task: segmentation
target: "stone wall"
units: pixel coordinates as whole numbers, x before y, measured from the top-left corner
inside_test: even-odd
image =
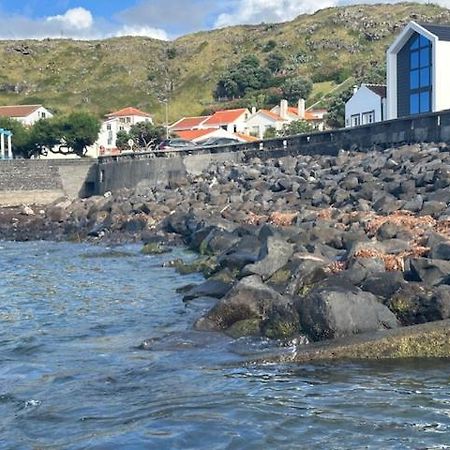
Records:
[[[299,135],[287,138],[280,138],[251,143],[219,147],[213,149],[193,148],[172,153],[147,153],[99,158],[98,193],[102,194],[108,191],[115,191],[121,188],[133,188],[143,183],[152,186],[167,184],[172,180],[180,180],[188,174],[196,174],[207,168],[211,162],[221,160],[244,161],[250,157],[257,156],[262,159],[292,155],[337,154],[341,149],[365,152],[384,149],[389,147],[420,142],[450,142],[450,111],[414,116],[357,127]]]
[[[92,161],[70,160],[12,160],[10,161],[0,161],[0,206],[15,206],[23,204],[39,204],[44,205],[50,203],[60,197],[66,196],[70,198],[84,197],[94,194],[96,190],[96,179],[97,175],[96,162]]]

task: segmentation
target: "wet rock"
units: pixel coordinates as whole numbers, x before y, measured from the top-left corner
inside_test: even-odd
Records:
[[[394,312],[402,324],[406,326],[450,318],[450,286],[440,286],[432,290],[417,283],[408,283],[393,295],[386,305]]]
[[[232,287],[232,283],[210,278],[204,282],[198,285],[193,286],[184,293],[183,301],[189,301],[197,298],[204,297],[210,297],[219,299],[225,296]]]
[[[143,248],[141,249],[141,253],[145,255],[158,255],[167,253],[171,252],[171,248],[164,245],[160,242],[150,242],[146,244],[145,244]]]
[[[246,265],[254,263],[259,259],[261,251],[261,243],[257,237],[252,235],[245,235],[233,246],[218,257],[218,262],[222,268],[225,268],[241,270]]]
[[[248,336],[261,336],[261,329],[260,331],[261,324],[261,320],[257,319],[247,319],[241,320],[236,322],[228,328],[225,332],[227,335],[235,339]]]
[[[373,294],[361,290],[351,285],[344,283],[340,285],[319,287],[310,292],[306,297],[299,299],[297,306],[300,317],[300,322],[303,330],[314,340],[324,340],[344,337],[365,332],[398,327],[396,316],[385,306],[381,304]]]
[[[295,316],[296,313],[289,298],[284,297],[263,283],[260,277],[255,275],[244,278],[234,286],[228,294],[221,300],[204,316],[196,322],[195,327],[198,330],[211,331],[219,331],[228,329],[235,323],[244,320],[249,320],[253,319],[264,320],[268,319],[268,314],[276,305],[278,311],[283,310],[290,311]]]

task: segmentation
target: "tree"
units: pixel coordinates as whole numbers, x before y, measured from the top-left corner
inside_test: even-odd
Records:
[[[277,134],[281,137],[285,137],[292,136],[313,131],[313,126],[305,120],[298,120],[284,125],[282,130]]]
[[[278,73],[283,67],[283,66],[285,62],[285,58],[281,53],[275,52],[277,53],[270,53],[266,59],[266,64],[268,69],[274,74]]]
[[[120,150],[125,150],[129,149],[128,140],[129,142],[130,137],[129,133],[123,130],[121,130],[117,132],[116,143],[116,147]]]
[[[292,103],[296,102],[300,99],[307,99],[311,93],[313,85],[310,79],[302,77],[293,78],[287,79],[281,88],[282,90],[283,97]]]
[[[88,146],[92,145],[97,140],[101,125],[97,118],[85,112],[74,112],[58,121],[58,125],[61,138],[61,144],[59,152],[64,153],[63,147],[67,148],[72,152],[81,157],[85,156]]]
[[[264,135],[264,139],[271,139],[277,137],[277,132],[275,128],[273,127],[268,127],[265,131]]]
[[[33,125],[30,131],[30,140],[33,147],[35,148],[36,154],[46,154],[57,146],[61,144],[62,135],[61,134],[61,128],[57,118],[50,118],[48,119],[41,119]]]
[[[333,96],[330,101],[328,106],[327,123],[330,127],[337,128],[341,128],[345,126],[345,103],[349,100],[353,93],[353,88],[349,88]]]
[[[236,65],[229,68],[223,73],[218,82],[214,94],[217,99],[225,98],[230,99],[240,98],[253,91],[262,89],[271,85],[272,75],[269,69],[261,66],[259,59],[255,55],[250,55],[245,57]]]
[[[34,148],[31,142],[30,137],[30,130],[18,121],[10,118],[4,117],[0,117],[0,128],[2,128],[12,132],[12,147],[13,155],[16,157],[30,158],[34,152]]]
[[[156,126],[149,122],[139,122],[131,127],[128,135],[134,142],[137,147],[145,149],[148,149],[152,147],[156,147],[165,137],[166,131],[164,127]]]

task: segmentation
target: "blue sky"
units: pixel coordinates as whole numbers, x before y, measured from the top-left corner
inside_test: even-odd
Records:
[[[267,22],[277,22],[290,20],[303,13],[312,13],[319,9],[344,3],[356,3],[357,0],[0,0],[0,12],[1,16],[0,39],[9,39],[57,37],[67,37],[83,39],[95,39],[127,35],[140,35],[163,39],[172,39],[191,32],[232,25]],[[450,6],[450,0],[438,0],[442,6]]]

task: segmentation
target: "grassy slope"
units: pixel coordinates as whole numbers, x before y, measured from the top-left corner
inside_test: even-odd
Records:
[[[170,43],[144,38],[118,38],[101,41],[82,42],[69,40],[21,41],[0,41],[0,104],[27,103],[43,103],[53,110],[63,112],[76,108],[83,108],[99,115],[127,105],[134,105],[153,112],[158,120],[163,117],[163,110],[155,95],[161,83],[148,81],[149,72],[159,73],[167,48],[175,48],[176,57],[169,61],[172,77],[177,80],[170,108],[171,120],[183,115],[199,113],[212,102],[212,90],[222,70],[247,54],[256,54],[263,59],[268,55],[263,50],[268,41],[273,40],[277,43],[276,50],[282,52],[287,59],[291,72],[309,76],[321,74],[325,81],[315,86],[314,94],[324,93],[336,86],[330,81],[336,72],[345,71],[350,76],[367,71],[370,67],[384,62],[385,50],[395,36],[409,20],[450,23],[450,11],[436,5],[405,4],[340,7],[322,10],[312,15],[302,15],[293,21],[275,25],[241,26],[187,35]],[[23,89],[21,93],[6,92],[5,86],[16,85]]]

